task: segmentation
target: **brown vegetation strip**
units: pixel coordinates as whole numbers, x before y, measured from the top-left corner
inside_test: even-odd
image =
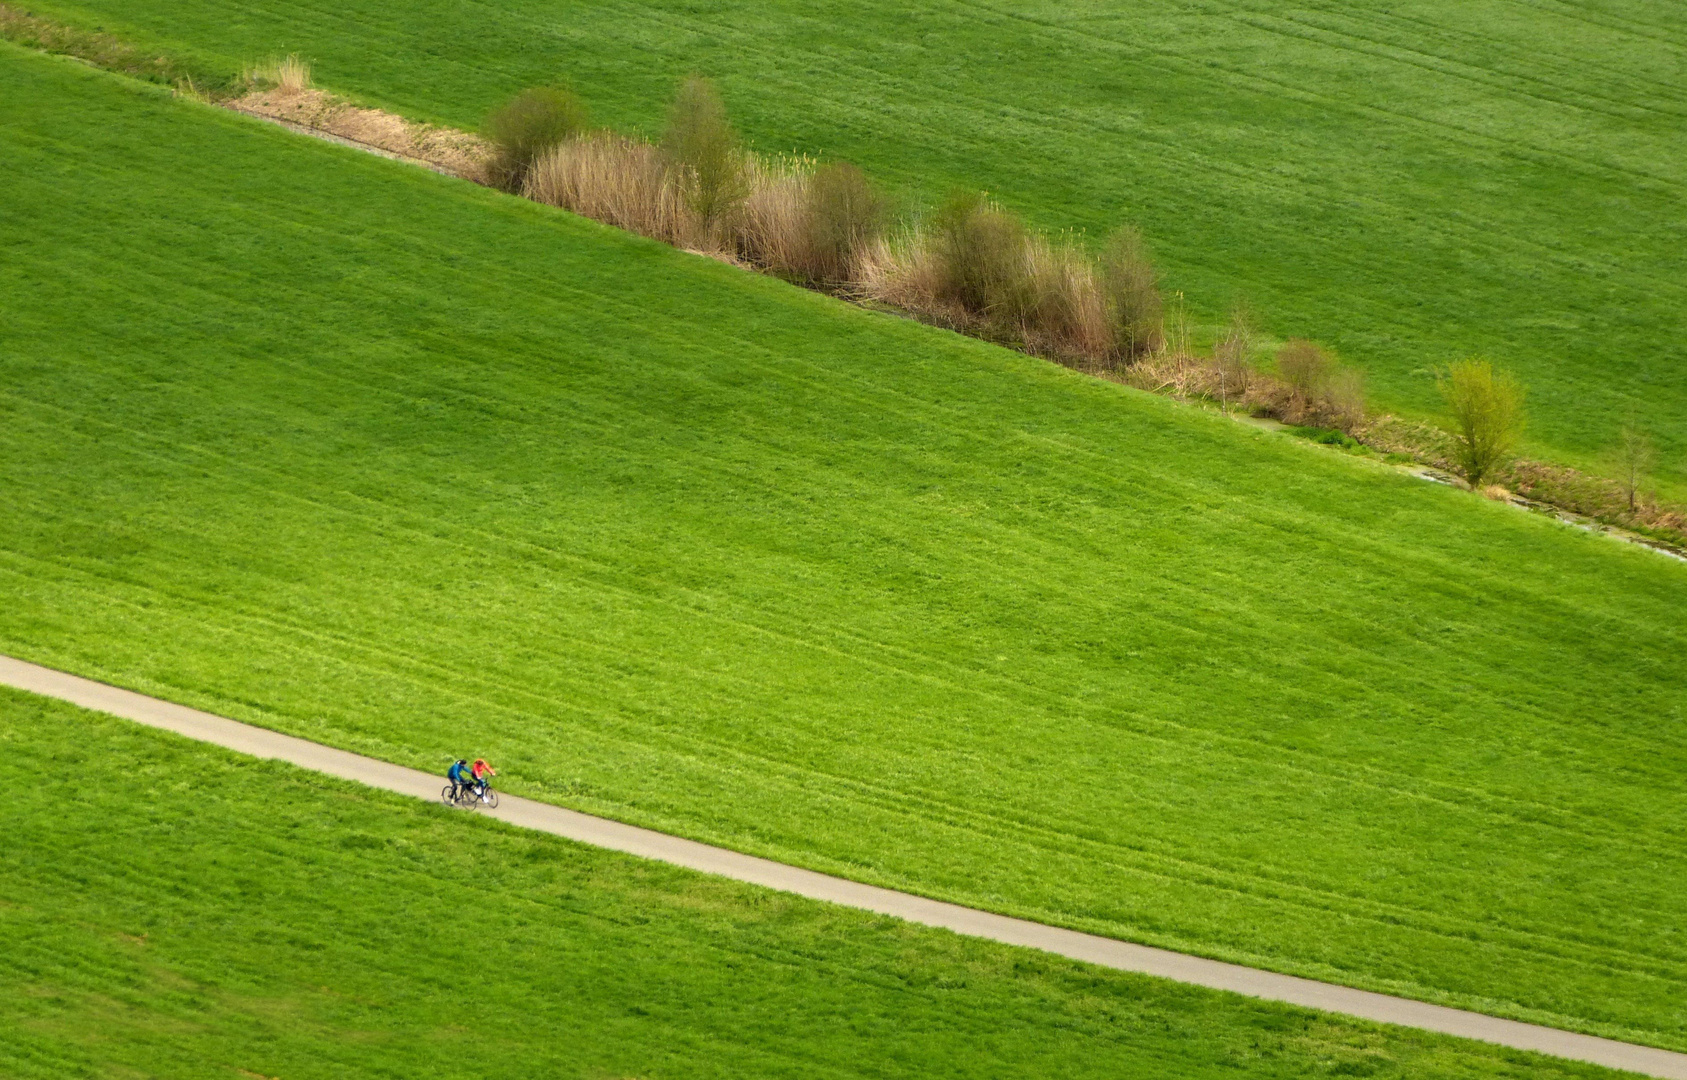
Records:
[[[222,103],[231,109],[284,124],[306,134],[323,135],[375,152],[420,164],[440,172],[480,183],[487,183],[486,164],[492,154],[488,145],[477,136],[460,130],[413,123],[388,112],[351,105],[323,91],[308,88],[291,91],[274,88],[257,90]]]
[[[517,189],[526,197],[697,253],[857,301],[879,304],[928,322],[1030,352],[1101,377],[1186,400],[1218,403],[1220,408],[1343,433],[1365,448],[1461,475],[1461,454],[1454,438],[1432,425],[1367,413],[1361,375],[1313,342],[1295,338],[1277,350],[1274,372],[1253,364],[1257,336],[1247,310],[1238,310],[1206,357],[1195,351],[1181,294],[1163,305],[1141,236],[1122,228],[1097,260],[1028,230],[981,197],[961,196],[939,210],[927,227],[885,234],[881,206],[865,177],[848,164],[819,165],[805,158],[768,159],[736,149],[722,113],[704,116],[718,154],[736,155],[730,177],[712,181],[732,188],[700,202],[694,183],[677,177],[666,146],[610,132],[582,130],[515,162],[491,142],[465,132],[411,123],[389,113],[352,106],[318,90],[273,87],[227,101],[231,108],[481,183]],[[1479,486],[1491,496],[1548,512],[1678,556],[1687,555],[1687,511],[1638,494],[1634,475],[1628,484],[1521,458],[1498,464]]]
[[[922,222],[887,232],[884,205],[860,171],[844,162],[821,166],[807,158],[768,158],[744,151],[712,86],[694,77],[681,85],[662,144],[587,128],[584,106],[565,90],[528,89],[488,119],[489,139],[352,105],[311,87],[310,65],[299,56],[274,57],[235,76],[167,56],[152,56],[109,34],[80,31],[0,3],[0,37],[177,88],[177,93],[274,121],[302,132],[517,193],[704,255],[993,341],[1140,388],[1294,425],[1338,430],[1355,445],[1467,476],[1459,441],[1431,425],[1366,414],[1362,375],[1310,341],[1293,339],[1276,350],[1273,371],[1254,364],[1257,342],[1248,311],[1238,309],[1206,357],[1194,350],[1182,294],[1164,302],[1142,237],[1128,226],[1118,230],[1097,258],[1079,250],[1070,237],[1049,238],[976,193],[959,193]],[[1662,504],[1642,490],[1651,455],[1644,433],[1625,427],[1614,480],[1535,460],[1506,461],[1475,485],[1489,495],[1595,527],[1680,557],[1687,557],[1687,507]]]
[[[1041,950],[1082,962],[1384,1023],[1406,1026],[1674,1080],[1687,1080],[1687,1054],[1630,1044],[1226,963],[1041,924],[864,884],[509,795],[496,810],[481,811],[517,827],[538,830],[579,842],[802,896],[1010,945]],[[61,700],[261,758],[269,758],[400,794],[428,800],[439,798],[445,778],[303,740],[1,655],[0,684]]]

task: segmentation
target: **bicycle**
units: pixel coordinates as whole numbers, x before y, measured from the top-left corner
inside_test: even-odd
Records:
[[[496,809],[499,803],[498,794],[491,786],[489,780],[483,780],[478,783],[462,785],[448,784],[442,791],[442,803],[464,809],[472,809],[479,805],[484,805],[489,809]]]

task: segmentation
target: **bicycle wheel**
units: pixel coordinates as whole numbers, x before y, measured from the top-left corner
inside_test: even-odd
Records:
[[[442,791],[442,802],[448,805],[453,805],[455,801],[454,797],[456,793],[454,785],[447,784]]]
[[[498,793],[494,790],[489,788],[485,792],[481,800],[486,807],[490,809],[496,809],[499,803],[499,798]]]

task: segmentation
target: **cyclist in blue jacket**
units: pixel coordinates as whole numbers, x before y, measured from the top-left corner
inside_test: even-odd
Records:
[[[465,759],[457,759],[450,767],[448,771],[448,778],[454,786],[453,799],[460,797],[463,790],[474,786],[475,780]]]

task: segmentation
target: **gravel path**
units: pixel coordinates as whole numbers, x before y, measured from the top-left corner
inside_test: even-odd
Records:
[[[1225,963],[1013,918],[847,880],[505,794],[497,811],[478,811],[517,826],[543,831],[587,844],[994,941],[1042,950],[1085,962],[1391,1024],[1408,1026],[1675,1080],[1687,1080],[1687,1054],[1636,1045]],[[271,758],[382,789],[429,800],[439,799],[444,778],[324,746],[0,655],[0,684],[55,698],[258,757]]]

